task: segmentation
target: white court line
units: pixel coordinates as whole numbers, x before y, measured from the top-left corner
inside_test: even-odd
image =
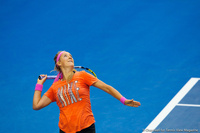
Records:
[[[191,78],[183,87],[174,97],[165,107],[156,117],[146,128],[142,133],[147,133],[145,132],[152,133],[156,128],[165,118],[174,108],[182,99],[190,90],[200,79],[200,78]]]
[[[177,104],[177,106],[182,106],[195,107],[200,107],[200,105],[196,104]]]

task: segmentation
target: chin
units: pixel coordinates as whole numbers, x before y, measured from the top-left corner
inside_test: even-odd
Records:
[[[70,67],[74,67],[74,63],[73,65],[70,65]]]

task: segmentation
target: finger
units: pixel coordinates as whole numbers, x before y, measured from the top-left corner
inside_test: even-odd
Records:
[[[46,80],[47,79],[47,75],[43,75],[43,80]]]
[[[40,81],[41,80],[44,79],[44,80],[48,77],[46,76],[48,75],[42,74],[38,77]]]
[[[46,74],[41,74],[40,76],[44,77],[48,76]]]
[[[140,106],[141,105],[140,102],[135,101],[135,105]]]

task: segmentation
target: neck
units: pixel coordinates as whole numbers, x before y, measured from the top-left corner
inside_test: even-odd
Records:
[[[68,69],[64,69],[62,70],[63,76],[63,80],[67,80],[65,81],[69,83],[71,80],[74,74],[73,69],[74,68],[66,68]]]

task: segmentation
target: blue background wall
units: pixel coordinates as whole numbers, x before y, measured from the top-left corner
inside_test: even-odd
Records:
[[[200,67],[200,54],[199,50],[200,46],[200,1],[196,0],[176,0],[172,1],[168,0],[163,1],[155,0],[151,1],[145,0],[129,0],[123,1],[119,0],[111,1],[70,0],[66,1],[64,0],[56,1],[52,0],[32,1],[20,0],[16,1],[12,0],[6,1],[0,0],[0,41],[1,47],[0,52],[1,64],[0,87],[1,85],[0,102],[1,106],[0,113],[0,131],[5,133],[8,129],[10,132],[27,133],[40,133],[44,132],[58,133],[58,125],[59,110],[55,103],[39,111],[32,110],[32,101],[35,85],[39,74],[49,74],[54,67],[53,59],[56,53],[61,50],[69,51],[73,56],[75,61],[75,65],[80,65],[90,67],[97,75],[99,79],[114,87],[126,97],[134,99],[141,102],[141,107],[137,108],[126,107],[106,93],[96,88],[91,87],[91,99],[93,112],[95,116],[97,133],[139,133],[146,127],[174,96],[191,77],[199,77]],[[45,82],[43,94],[51,86],[52,82],[51,80]]]

